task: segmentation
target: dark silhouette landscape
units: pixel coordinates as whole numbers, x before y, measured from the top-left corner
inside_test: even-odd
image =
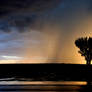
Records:
[[[51,91],[59,92],[57,91],[64,92],[69,92],[67,91],[76,92],[88,92],[92,91],[92,83],[91,85],[92,77],[92,65],[88,65],[74,64],[59,64],[56,63],[52,64],[9,64],[5,65],[5,64],[0,65],[0,70],[4,70],[2,71],[0,71],[0,79],[1,77],[2,81],[6,81],[10,82],[17,81],[21,82],[22,80],[24,83],[27,82],[35,82],[39,81],[42,82],[45,84],[17,84],[19,85],[13,84],[12,85],[10,84],[6,85],[6,84],[1,85],[0,91],[24,91],[22,92],[27,91],[31,92],[34,91],[40,91],[38,92],[42,91],[45,92],[43,91],[48,91],[53,92]],[[58,84],[58,82],[71,82],[69,83],[74,82],[80,82],[78,81],[82,82],[86,82],[88,84],[82,85],[84,84],[77,85],[79,84]],[[47,81],[48,83],[48,84],[46,84],[43,82]],[[53,84],[49,84],[50,81]],[[8,67],[5,69],[3,68]],[[8,80],[5,80],[6,79]]]
[[[50,81],[54,80],[52,81],[63,81],[61,80],[70,81],[92,81],[92,65],[87,65],[83,64],[85,65],[79,64],[59,64],[61,63],[57,64],[57,63],[52,64],[48,63],[50,64],[11,64],[3,65],[5,64],[0,65],[0,70],[4,70],[2,71],[0,71],[0,78],[8,78],[15,77],[16,79],[21,78],[27,78],[31,79],[35,81],[46,81],[46,80]],[[4,67],[7,67],[5,70]]]

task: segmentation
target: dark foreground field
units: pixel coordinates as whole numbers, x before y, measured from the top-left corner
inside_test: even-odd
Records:
[[[13,77],[14,78],[15,76],[16,80],[24,79],[22,78],[26,79],[25,78],[29,80],[32,79],[30,80],[39,81],[63,81],[61,80],[70,81],[92,81],[92,65],[86,65],[70,64],[10,64],[6,65],[0,65],[0,78],[9,78]]]
[[[6,65],[0,65],[0,92],[18,92],[91,92],[92,90],[92,83],[91,85],[92,77],[92,65],[88,65],[64,64],[10,64]],[[69,84],[65,84],[66,81]],[[78,82],[79,83],[74,83],[74,82]],[[40,82],[37,82],[38,81]],[[45,82],[46,81],[48,82]],[[38,83],[35,83],[36,82]],[[82,82],[84,83],[81,83]]]

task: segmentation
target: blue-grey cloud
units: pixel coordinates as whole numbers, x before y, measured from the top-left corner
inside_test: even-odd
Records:
[[[26,9],[30,10],[34,12],[35,11],[41,11],[46,9],[50,9],[51,8],[56,6],[54,5],[56,5],[61,1],[63,0],[2,0],[4,1],[0,0],[0,14],[3,15],[8,14],[14,12],[15,12]]]
[[[0,22],[0,29],[3,31],[7,32],[11,32],[12,29],[10,28],[15,27],[17,28],[19,32],[23,32],[23,31],[27,30],[28,27],[33,27],[33,25],[37,18],[40,18],[38,17],[42,15],[40,14],[42,14],[46,11],[48,11],[56,7],[56,5],[57,7],[59,3],[63,1],[61,0],[2,0],[4,1],[0,2],[0,17],[1,15]]]

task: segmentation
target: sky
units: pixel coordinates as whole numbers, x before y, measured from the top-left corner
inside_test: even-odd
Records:
[[[84,64],[86,63],[84,57],[81,57],[81,56],[78,52],[79,49],[76,47],[74,43],[77,38],[82,37],[86,37],[92,36],[92,0],[4,0],[0,0],[1,1],[0,6],[0,63],[67,63],[80,64]]]

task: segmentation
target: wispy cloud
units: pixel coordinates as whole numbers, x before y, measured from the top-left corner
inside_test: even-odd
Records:
[[[14,59],[15,60],[19,60],[23,58],[16,56],[2,56],[4,59],[9,60],[13,60]]]

